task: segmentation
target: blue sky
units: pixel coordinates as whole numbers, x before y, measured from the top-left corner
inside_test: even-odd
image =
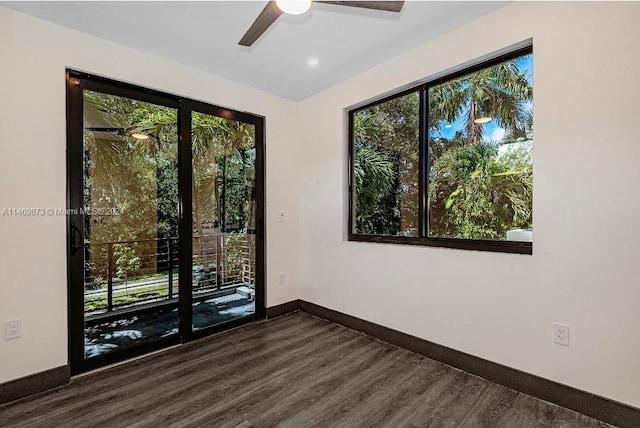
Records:
[[[454,121],[450,123],[443,122],[438,130],[430,134],[431,137],[441,136],[448,139],[453,138],[456,132],[462,129],[464,125],[464,118],[462,114]],[[496,125],[495,120],[484,124],[485,135],[483,139],[486,141],[501,141],[506,131]],[[529,82],[533,85],[533,78],[532,74],[533,66],[533,55],[527,55],[516,59],[516,61],[521,70],[526,70]],[[529,103],[531,108],[533,103]]]

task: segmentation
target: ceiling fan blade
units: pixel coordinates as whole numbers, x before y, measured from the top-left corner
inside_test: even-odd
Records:
[[[269,1],[265,7],[239,42],[239,45],[244,46],[250,46],[271,26],[282,13],[282,11],[276,6],[275,1]]]
[[[323,3],[344,6],[363,8],[379,10],[383,11],[396,12],[400,12],[403,6],[404,1],[315,1],[318,3]]]

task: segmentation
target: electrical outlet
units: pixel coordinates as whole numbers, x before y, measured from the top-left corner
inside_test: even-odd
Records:
[[[562,324],[554,323],[553,328],[553,339],[554,343],[562,345],[569,346],[569,326]]]
[[[9,320],[5,322],[5,340],[15,339],[21,337],[21,319],[16,319],[14,320]]]
[[[280,273],[278,279],[279,285],[285,285],[286,281],[286,277],[285,273]]]

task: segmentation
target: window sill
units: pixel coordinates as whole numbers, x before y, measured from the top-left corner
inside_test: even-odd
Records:
[[[504,241],[477,240],[465,239],[437,238],[426,238],[395,236],[385,236],[354,234],[349,234],[348,240],[356,242],[384,243],[388,244],[411,245],[431,247],[496,252],[532,255],[533,242]]]

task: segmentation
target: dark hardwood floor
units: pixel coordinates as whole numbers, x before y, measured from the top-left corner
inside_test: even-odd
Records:
[[[75,378],[69,385],[26,399],[0,406],[0,427],[219,427],[424,427],[604,427],[608,425],[580,414],[498,385],[303,312],[299,312],[278,318],[253,324],[140,359]]]

